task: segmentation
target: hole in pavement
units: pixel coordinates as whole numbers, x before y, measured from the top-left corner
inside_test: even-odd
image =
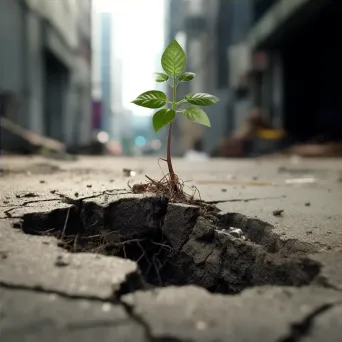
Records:
[[[24,233],[55,236],[64,239],[59,244],[71,252],[91,252],[131,259],[137,262],[146,283],[152,286],[183,285],[191,284],[201,286],[212,292],[235,294],[248,287],[259,285],[281,285],[298,286],[310,284],[321,270],[319,264],[306,257],[305,253],[314,251],[314,246],[295,240],[282,241],[272,230],[273,226],[237,213],[223,213],[213,208],[211,215],[201,216],[200,207],[167,202],[167,198],[161,197],[132,195],[127,197],[110,201],[101,197],[81,201],[76,205],[72,205],[68,208],[58,208],[48,212],[34,212],[23,215],[21,227]],[[236,235],[232,229],[241,229],[242,235]]]

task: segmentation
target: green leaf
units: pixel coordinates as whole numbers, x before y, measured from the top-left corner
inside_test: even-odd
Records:
[[[201,108],[195,107],[191,106],[193,107],[188,107],[183,113],[189,120],[195,123],[201,124],[208,127],[211,127],[209,119],[207,115]]]
[[[192,94],[188,94],[185,96],[185,100],[189,103],[194,105],[205,106],[209,106],[215,104],[221,100],[217,97],[206,93],[190,93]]]
[[[190,81],[195,78],[196,74],[191,72],[187,72],[183,73],[180,77],[179,75],[178,81],[181,82],[186,82]]]
[[[169,77],[167,74],[157,72],[156,74],[155,72],[155,81],[161,83],[167,81],[168,81]]]
[[[142,107],[154,109],[163,107],[167,102],[167,98],[166,94],[161,91],[153,90],[151,90],[143,93],[136,98],[132,103]]]
[[[176,114],[174,110],[166,108],[163,108],[155,113],[152,120],[155,133],[159,131],[162,128],[167,125],[174,120]]]
[[[163,70],[168,74],[173,76],[177,76],[181,74],[184,70],[186,66],[186,57],[185,53],[182,48],[179,44],[174,38],[167,47],[164,52],[161,59],[161,62]]]

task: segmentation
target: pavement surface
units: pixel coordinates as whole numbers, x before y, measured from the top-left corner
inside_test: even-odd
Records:
[[[7,157],[1,160],[0,187],[0,341],[122,341],[242,341],[285,342],[342,341],[342,160],[308,160],[296,158],[270,158],[251,160],[216,160],[191,162],[178,159],[174,161],[175,169],[190,193],[197,187],[203,200],[214,202],[220,210],[218,224],[241,229],[245,240],[217,232],[214,223],[200,219],[196,208],[170,204],[159,198],[131,194],[129,186],[146,180],[145,175],[159,180],[166,170],[163,160],[158,164],[157,158],[120,158],[86,157],[73,161],[52,160],[39,157]],[[119,232],[119,237],[139,245],[143,251],[153,246],[142,245],[146,234],[156,237],[161,227],[170,244],[154,243],[160,247],[177,249],[183,260],[172,269],[173,275],[182,269],[192,276],[163,283],[163,287],[147,285],[146,270],[138,257],[134,259],[136,250],[124,248],[121,256],[104,255],[99,245],[75,254],[81,237],[67,246],[66,238],[87,230],[88,237],[99,234],[121,250],[122,239],[113,240],[112,232]],[[59,235],[48,234],[58,229]],[[216,281],[221,284],[213,288]]]

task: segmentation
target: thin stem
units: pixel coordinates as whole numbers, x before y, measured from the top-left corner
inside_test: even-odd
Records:
[[[170,177],[171,181],[174,181],[175,179],[175,174],[173,168],[171,157],[171,147],[172,129],[173,123],[171,122],[169,126],[168,140],[167,149],[167,161]],[[176,82],[176,76],[174,76],[173,79],[173,93],[172,110],[175,110],[176,108],[176,87],[177,89]]]
[[[172,129],[173,123],[172,121],[169,125],[168,141],[167,144],[167,161],[170,177],[172,179],[174,179],[174,172],[172,163],[171,158],[171,145]]]

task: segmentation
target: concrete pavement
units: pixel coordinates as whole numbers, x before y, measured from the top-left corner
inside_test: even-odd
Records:
[[[131,195],[127,183],[144,181],[145,174],[157,179],[163,177],[156,158],[82,158],[76,162],[53,161],[40,158],[9,157],[2,161],[0,186],[0,341],[69,341],[81,339],[92,341],[96,339],[122,341],[284,341],[339,341],[342,333],[342,233],[340,226],[342,215],[342,160],[326,160],[271,159],[189,162],[175,159],[174,166],[180,178],[193,181],[185,184],[198,187],[202,199],[215,202],[220,211],[213,219],[202,216],[197,207],[175,205],[153,195]],[[241,229],[243,238],[237,238],[222,230],[231,227]],[[129,178],[123,168],[133,170]],[[275,210],[284,210],[279,216]]]

